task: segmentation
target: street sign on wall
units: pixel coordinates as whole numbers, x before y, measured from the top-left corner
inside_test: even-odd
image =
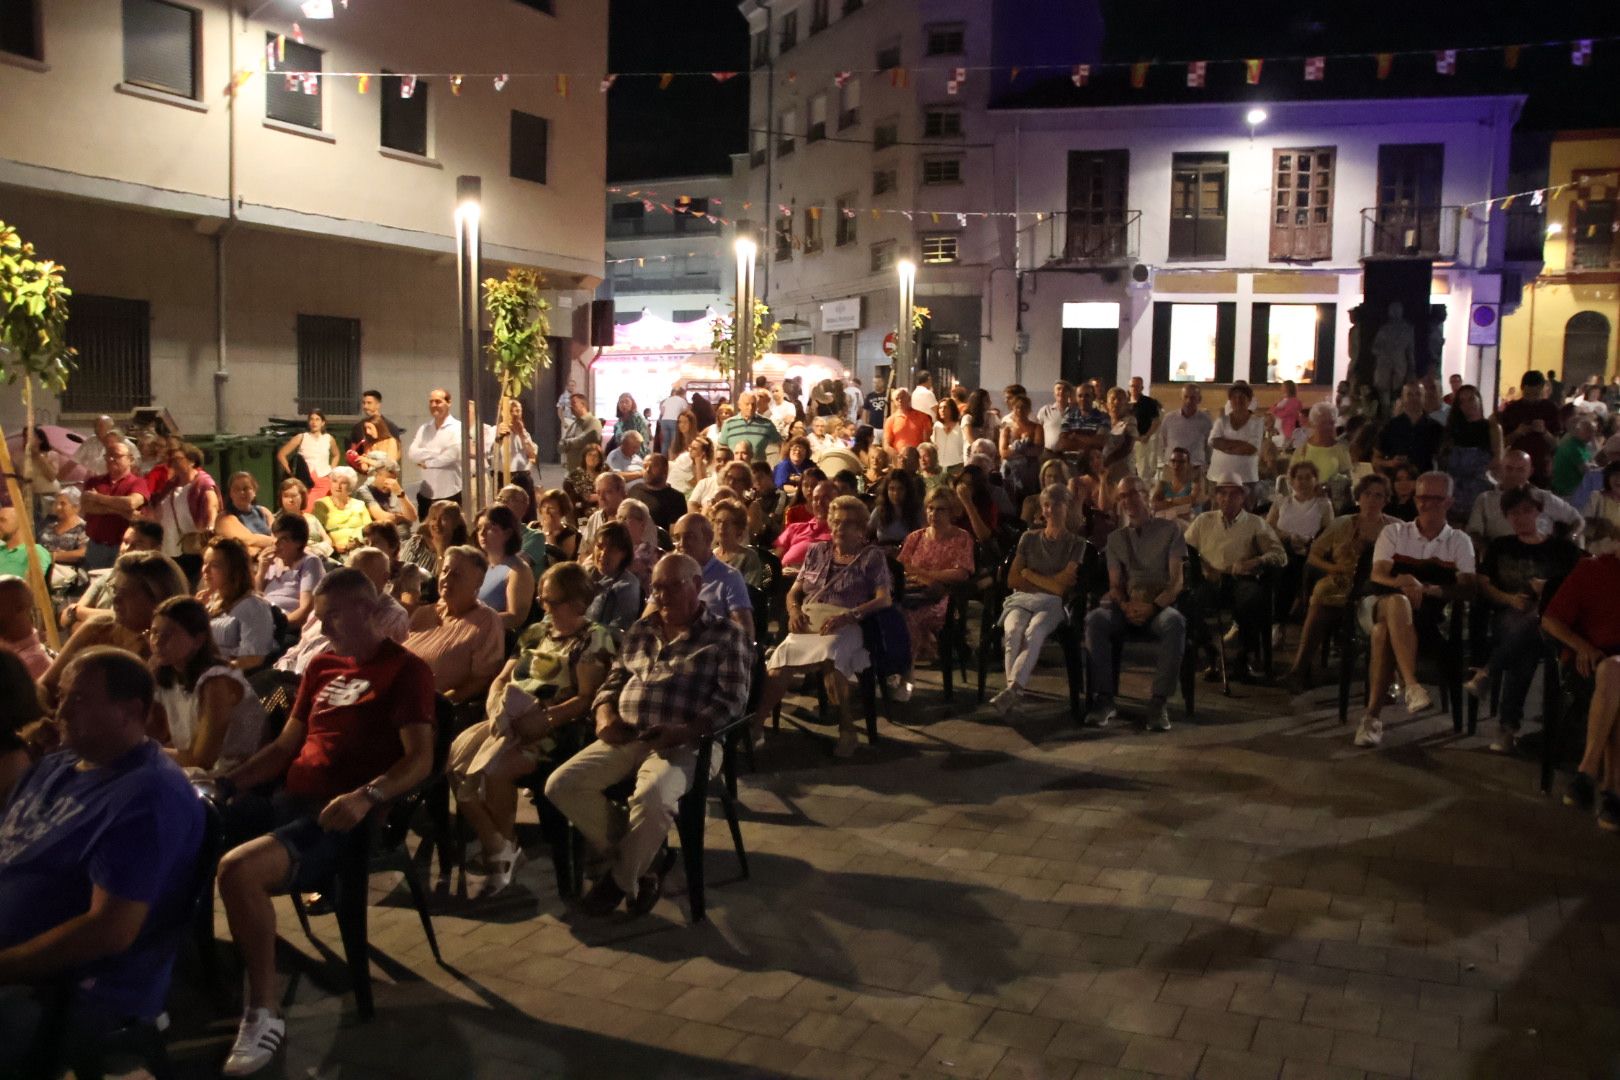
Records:
[[[1491,303],[1476,303],[1471,305],[1468,332],[1468,344],[1472,346],[1494,346],[1499,344],[1500,323],[1499,314],[1499,305]]]
[[[860,297],[824,302],[821,306],[822,332],[842,332],[859,330],[861,326],[862,302]]]

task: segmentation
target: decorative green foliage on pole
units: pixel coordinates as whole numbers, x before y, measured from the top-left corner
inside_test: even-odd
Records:
[[[7,384],[36,379],[52,392],[63,392],[74,367],[75,350],[66,344],[67,300],[73,295],[63,280],[63,267],[49,260],[39,259],[32,244],[23,241],[15,229],[0,220],[0,366]]]
[[[721,375],[729,381],[733,376],[737,361],[737,338],[734,331],[735,317],[735,303],[732,304],[732,316],[717,315],[711,322],[711,347],[715,354],[716,365]],[[752,324],[753,344],[750,356],[755,361],[775,349],[780,323],[770,321],[770,310],[766,302],[756,299],[754,303]]]
[[[511,268],[504,280],[493,278],[484,280],[485,306],[491,321],[491,339],[487,348],[490,368],[500,386],[503,398],[515,398],[534,385],[538,371],[549,368],[552,360],[549,342],[550,325],[547,313],[551,305],[541,295],[543,281],[533,270]]]

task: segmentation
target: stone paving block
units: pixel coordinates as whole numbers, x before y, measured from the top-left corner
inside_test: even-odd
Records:
[[[1121,1001],[1110,1010],[1106,1022],[1109,1027],[1129,1033],[1167,1037],[1175,1033],[1185,1011],[1182,1006],[1166,1004],[1154,1001],[1129,999]]]
[[[1283,1060],[1240,1051],[1210,1047],[1200,1061],[1195,1075],[1198,1080],[1276,1080],[1282,1068]]]
[[[991,1013],[973,1036],[974,1041],[1039,1053],[1045,1049],[1061,1026],[1061,1020],[998,1009]]]
[[[1257,1025],[1250,1049],[1259,1054],[1300,1061],[1326,1063],[1331,1059],[1334,1032],[1330,1029],[1273,1019],[1260,1019]]]
[[[1302,1016],[1306,998],[1305,994],[1293,991],[1284,991],[1252,986],[1241,986],[1235,991],[1228,1008],[1233,1012],[1272,1019],[1296,1021]]]
[[[957,1076],[980,1080],[986,1080],[995,1070],[1007,1053],[1006,1047],[941,1034],[923,1056],[921,1063],[923,1067],[936,1070],[948,1076]]]
[[[1330,1061],[1334,1064],[1344,1065],[1369,1071],[1401,1076],[1408,1075],[1412,1068],[1414,1045],[1410,1042],[1354,1032],[1340,1031],[1335,1033]]]
[[[903,1067],[916,1066],[936,1040],[935,1036],[898,1025],[885,1023],[872,1023],[848,1049],[849,1053],[865,1058],[871,1058]]]
[[[783,1036],[799,1022],[803,1015],[802,1011],[784,1002],[755,998],[745,998],[720,1021],[723,1025],[747,1032],[778,1039]]]
[[[783,1035],[786,1040],[813,1047],[841,1051],[846,1050],[864,1033],[870,1022],[862,1018],[812,1011],[804,1014],[796,1024]]]
[[[1145,1035],[1133,1035],[1120,1062],[1122,1067],[1181,1077],[1194,1075],[1205,1050],[1204,1045]]]

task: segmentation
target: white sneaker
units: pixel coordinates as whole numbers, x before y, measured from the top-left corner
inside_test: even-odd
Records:
[[[1354,745],[1358,747],[1375,748],[1381,744],[1383,732],[1383,725],[1381,719],[1368,713],[1363,715],[1358,725],[1354,738]]]
[[[888,677],[885,681],[889,691],[890,700],[903,704],[910,701],[912,694],[912,684],[908,682],[899,674],[895,674]]]
[[[1106,729],[1116,722],[1121,720],[1122,716],[1117,706],[1110,700],[1105,708],[1098,710],[1093,710],[1092,715],[1091,725],[1099,729]]]
[[[257,1072],[271,1063],[285,1041],[286,1027],[285,1020],[275,1016],[267,1008],[248,1009],[239,1026],[238,1034],[222,1068],[222,1075],[229,1077],[245,1077]]]
[[[1161,732],[1168,732],[1172,727],[1167,706],[1160,706],[1157,710],[1151,711],[1147,725],[1150,730]]]
[[[522,849],[513,842],[509,841],[503,850],[485,858],[489,870],[479,891],[478,898],[483,899],[495,896],[510,886],[517,870],[526,860],[526,856]]]
[[[1404,702],[1409,714],[1415,715],[1429,711],[1433,706],[1432,698],[1421,684],[1414,683],[1406,688],[1404,695]]]
[[[990,703],[1000,717],[1007,718],[1016,707],[1020,694],[1019,688],[1015,685],[1010,685],[1002,691],[992,697]]]

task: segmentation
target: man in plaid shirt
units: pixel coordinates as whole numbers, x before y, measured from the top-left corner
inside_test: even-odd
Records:
[[[751,644],[734,621],[710,614],[699,598],[703,574],[695,561],[682,554],[663,556],[651,575],[652,612],[629,628],[616,662],[593,702],[597,740],[553,772],[545,787],[546,797],[574,823],[590,846],[609,860],[612,868],[597,881],[581,904],[588,914],[606,916],[628,897],[631,914],[645,914],[660,897],[664,867],[653,868],[676,814],[678,802],[694,780],[697,741],[714,724],[740,715],[747,700],[752,657]],[[627,817],[602,792],[633,774],[636,778]]]

